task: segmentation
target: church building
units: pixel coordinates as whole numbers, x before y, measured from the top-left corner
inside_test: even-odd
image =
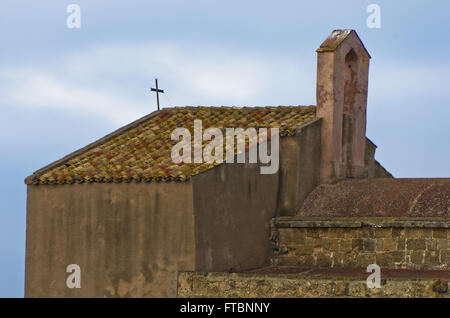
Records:
[[[449,216],[450,206],[450,179],[395,179],[375,158],[376,145],[366,137],[367,94],[370,55],[354,30],[334,30],[317,49],[316,106],[214,107],[183,107],[163,108],[133,122],[82,148],[36,171],[25,180],[27,187],[27,220],[25,297],[290,297],[377,296],[396,297],[448,295],[442,282],[450,278]],[[278,129],[278,134],[270,137],[279,139],[279,167],[275,173],[263,174],[260,169],[268,163],[256,162],[174,162],[172,150],[178,141],[171,137],[176,128],[186,128],[195,136],[195,122],[200,120],[204,131],[211,126],[224,132],[229,128]],[[366,287],[366,267],[374,263],[391,276],[384,288],[371,290]],[[70,288],[66,282],[70,274],[66,270],[70,264],[78,264],[80,272],[80,288]],[[245,147],[244,157],[250,157],[251,147]],[[239,149],[232,149],[234,155],[239,157]],[[419,283],[411,285],[411,276]]]

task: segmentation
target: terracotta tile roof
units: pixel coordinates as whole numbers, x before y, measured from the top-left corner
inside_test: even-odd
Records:
[[[222,129],[229,128],[267,127],[280,128],[280,136],[292,135],[296,128],[315,118],[315,106],[245,107],[197,107],[181,107],[169,108],[150,114],[65,157],[39,170],[25,179],[25,184],[58,184],[91,182],[170,181],[184,181],[199,173],[214,167],[218,163],[185,163],[175,164],[171,158],[171,149],[178,141],[171,141],[171,132],[178,127],[184,127],[190,130],[193,137],[193,124],[195,119],[202,119],[203,129],[214,127]]]
[[[332,185],[320,185],[310,193],[297,212],[297,216],[306,217],[399,217],[427,217],[450,218],[450,178],[406,178],[402,179],[384,178],[376,179],[355,179],[342,181]]]

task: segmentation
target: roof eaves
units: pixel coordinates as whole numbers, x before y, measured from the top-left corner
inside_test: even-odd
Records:
[[[25,178],[24,182],[27,184],[32,184],[34,180],[38,179],[41,176],[48,171],[66,162],[71,159],[92,149],[102,144],[127,131],[136,127],[151,118],[161,114],[164,110],[155,111],[147,115],[142,117],[131,123],[122,127],[103,137],[91,143],[86,146],[75,151],[65,156],[64,157],[49,164],[40,169],[36,170],[33,174]]]

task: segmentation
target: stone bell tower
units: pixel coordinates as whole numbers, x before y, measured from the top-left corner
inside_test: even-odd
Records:
[[[367,168],[364,161],[366,138],[366,118],[367,96],[369,64],[370,56],[357,34],[354,30],[334,30],[316,51],[318,56],[316,97],[317,101],[317,117],[322,119],[322,130],[321,143],[322,147],[321,170],[321,183],[332,183],[345,178],[362,178],[367,176]]]

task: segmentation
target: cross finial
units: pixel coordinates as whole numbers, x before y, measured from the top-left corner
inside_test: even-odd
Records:
[[[158,80],[159,79],[155,78],[155,87],[157,88],[151,88],[151,91],[156,92],[157,101],[157,105],[158,111],[160,110],[159,97],[159,93],[164,93],[164,90],[159,89],[158,86]]]

